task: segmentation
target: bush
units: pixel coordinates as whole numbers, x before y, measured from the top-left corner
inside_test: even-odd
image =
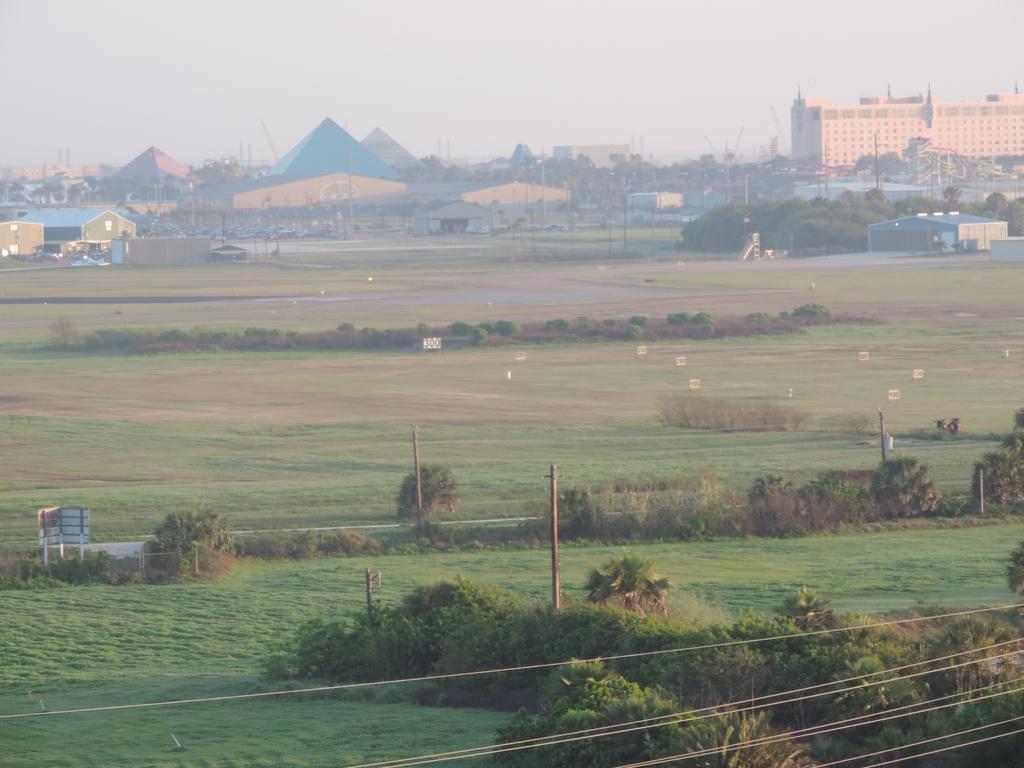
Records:
[[[871,493],[883,517],[906,517],[921,514],[926,515],[933,514],[939,509],[939,496],[927,474],[927,468],[912,457],[900,457],[881,462],[871,482]]]
[[[554,319],[546,322],[544,326],[545,330],[549,332],[563,333],[569,329],[570,325],[568,321],[564,319]]]
[[[312,556],[316,553],[317,535],[312,531],[290,533],[277,532],[245,536],[234,542],[235,555],[271,559],[304,559]]]
[[[62,315],[54,318],[50,324],[50,331],[51,339],[54,345],[64,348],[70,348],[78,345],[80,340],[80,334],[78,326],[75,320],[67,316]]]
[[[791,316],[799,318],[811,318],[828,317],[831,313],[826,307],[820,304],[805,304],[793,310]]]
[[[449,466],[435,464],[420,464],[420,480],[423,508],[424,522],[429,518],[437,507],[443,507],[449,512],[453,512],[458,501],[457,486],[454,474]],[[396,501],[398,517],[415,518],[418,514],[415,472],[410,472],[404,479],[398,493]]]
[[[688,312],[681,312],[679,313],[672,313],[667,316],[667,321],[669,325],[684,325],[690,322],[690,316]]]
[[[120,573],[115,569],[113,560],[108,553],[100,552],[93,554],[88,554],[84,560],[73,558],[52,561],[45,567],[36,560],[24,559],[17,564],[17,574],[3,582],[3,586],[13,589],[32,589],[71,585],[118,584],[130,579],[128,573]]]
[[[499,320],[494,323],[494,332],[503,336],[516,336],[521,332],[522,328],[520,323],[506,320]]]
[[[474,327],[467,323],[457,321],[449,325],[448,330],[449,334],[456,337],[465,337],[470,335]]]
[[[162,552],[176,554],[180,572],[192,571],[199,572],[206,565],[206,570],[219,571],[223,564],[218,556],[232,551],[233,543],[226,518],[210,510],[201,508],[169,513],[155,532],[155,546]],[[193,556],[200,558],[193,562]]]
[[[643,327],[647,325],[648,320],[649,319],[645,316],[638,315],[630,317],[628,323],[632,325]]]

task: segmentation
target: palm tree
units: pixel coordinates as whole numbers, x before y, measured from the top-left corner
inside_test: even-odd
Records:
[[[791,741],[760,741],[777,735],[764,712],[753,715],[730,712],[715,719],[697,723],[690,727],[684,737],[688,753],[705,753],[688,764],[697,768],[803,768],[814,764],[805,754],[806,747]],[[737,749],[737,744],[755,741],[753,745]]]
[[[871,493],[883,514],[893,517],[901,517],[933,513],[938,509],[939,497],[927,473],[927,468],[912,457],[900,457],[883,461],[872,477],[871,484]]]
[[[1010,591],[1024,593],[1024,541],[1022,541],[1018,547],[1013,551],[1007,571],[1008,584]]]
[[[877,656],[870,655],[862,657],[847,664],[850,677],[863,677],[860,683],[852,683],[838,695],[835,701],[837,711],[850,716],[860,716],[891,707],[912,702],[919,697],[912,681],[904,680],[887,680],[878,674],[884,670],[885,666]]]
[[[612,558],[599,569],[593,569],[586,585],[589,602],[605,604],[614,604],[631,611],[645,615],[649,612],[660,614],[666,614],[666,594],[670,586],[669,579],[653,574],[653,560],[644,560],[633,554],[627,548],[621,558]]]
[[[793,618],[800,629],[807,631],[829,627],[834,624],[834,613],[829,599],[812,589],[803,585],[797,593],[786,598],[783,608],[783,615]]]
[[[943,191],[943,199],[945,204],[946,212],[952,211],[959,207],[961,192],[960,188],[954,185],[949,185]]]

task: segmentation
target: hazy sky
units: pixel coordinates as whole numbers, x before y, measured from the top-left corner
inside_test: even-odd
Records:
[[[790,102],[799,84],[805,94],[849,101],[866,94],[921,93],[931,81],[936,98],[976,98],[1024,83],[1024,57],[1019,49],[1024,12],[1023,0],[849,0],[721,0],[705,2],[645,0],[521,0],[501,3],[484,0],[375,0],[219,2],[215,0],[0,0],[0,26],[8,100],[0,126],[0,165],[53,162],[59,146],[70,148],[72,162],[124,163],[152,143],[189,165],[238,152],[240,141],[257,159],[271,156],[259,122],[262,117],[282,154],[326,115],[335,118],[359,139],[379,125],[419,157],[436,152],[439,139],[455,158],[508,155],[518,141],[535,149],[570,143],[644,143],[645,154],[664,160],[707,152],[706,135],[719,147],[745,129],[739,153],[751,155],[775,133],[769,108],[774,106],[788,135]]]

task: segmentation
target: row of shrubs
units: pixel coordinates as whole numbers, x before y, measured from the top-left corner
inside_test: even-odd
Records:
[[[622,484],[603,487],[572,487],[563,491],[559,505],[559,535],[568,540],[625,541],[632,539],[698,540],[711,537],[807,535],[914,517],[957,516],[976,512],[977,504],[968,499],[939,495],[923,466],[911,457],[899,457],[883,462],[874,470],[824,472],[800,487],[776,475],[756,478],[743,504],[725,498],[724,485],[713,473],[703,473],[680,484]],[[1002,507],[997,512],[1013,511]]]
[[[742,317],[724,317],[716,319],[706,312],[691,314],[684,312],[672,313],[662,319],[639,315],[624,321],[609,318],[598,321],[583,317],[528,323],[503,320],[473,324],[457,322],[441,327],[420,324],[414,328],[395,329],[357,328],[352,323],[344,323],[331,330],[315,332],[284,331],[273,328],[251,327],[241,332],[216,331],[202,328],[159,330],[120,328],[99,329],[78,338],[76,334],[61,333],[58,343],[61,347],[135,354],[229,350],[243,351],[303,349],[415,349],[425,337],[444,337],[447,346],[493,346],[511,342],[542,343],[573,341],[609,341],[711,338],[798,333],[806,326],[851,320],[837,320],[821,305],[809,304],[773,317],[765,313],[755,313]],[[62,328],[73,321],[66,318],[57,318]]]
[[[0,589],[17,590],[39,589],[71,585],[120,584],[133,580],[133,573],[123,568],[119,568],[116,560],[103,551],[82,559],[72,558],[54,560],[45,566],[30,557],[22,555],[5,559],[0,565]]]
[[[632,728],[594,740],[562,741],[557,745],[498,754],[496,763],[511,768],[573,767],[606,768],[648,758],[663,762],[701,747],[725,748],[759,723],[742,761],[714,759],[700,765],[804,767],[817,764],[798,755],[809,747],[786,742],[783,755],[759,742],[785,740],[785,730],[851,719],[966,691],[1015,683],[1021,677],[1016,665],[992,663],[929,672],[927,679],[885,681],[878,674],[893,667],[922,665],[932,658],[974,649],[980,636],[988,643],[1010,642],[1018,633],[1012,622],[977,615],[903,626],[798,636],[805,629],[851,627],[866,624],[866,617],[833,615],[826,600],[802,589],[803,610],[774,617],[748,616],[735,622],[702,622],[689,615],[653,617],[611,606],[587,605],[568,599],[559,613],[507,591],[458,580],[417,588],[398,605],[308,622],[265,662],[264,672],[272,679],[299,678],[351,683],[536,664],[534,669],[450,679],[417,687],[409,696],[418,702],[456,706],[485,706],[518,712],[498,729],[497,742],[517,743],[558,733],[650,720],[651,728]],[[893,723],[885,727],[885,744],[899,745],[939,732],[1024,713],[1024,697],[1019,692],[994,704],[973,702],[964,724],[945,711],[926,722]],[[829,694],[776,702],[752,722],[734,712],[726,712],[718,729],[713,721],[670,717],[685,710],[714,706],[801,687],[820,688],[839,680],[850,682]],[[858,729],[842,736],[814,738],[815,757],[822,760],[878,748],[878,730]],[[949,766],[1016,764],[1021,744],[1016,742],[997,754],[970,754],[970,760]],[[609,658],[624,654],[628,659],[557,664],[569,659]],[[673,648],[693,648],[689,653],[664,652]]]

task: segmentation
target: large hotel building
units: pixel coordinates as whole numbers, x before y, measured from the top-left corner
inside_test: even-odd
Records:
[[[932,99],[930,87],[926,97],[862,97],[858,104],[833,104],[829,99],[810,99],[798,94],[790,110],[793,158],[833,166],[854,165],[862,156],[874,154],[876,137],[878,154],[893,152],[901,155],[914,140],[928,141],[932,150],[979,158],[1024,155],[1024,93],[989,95],[982,101],[960,102],[942,102]]]

